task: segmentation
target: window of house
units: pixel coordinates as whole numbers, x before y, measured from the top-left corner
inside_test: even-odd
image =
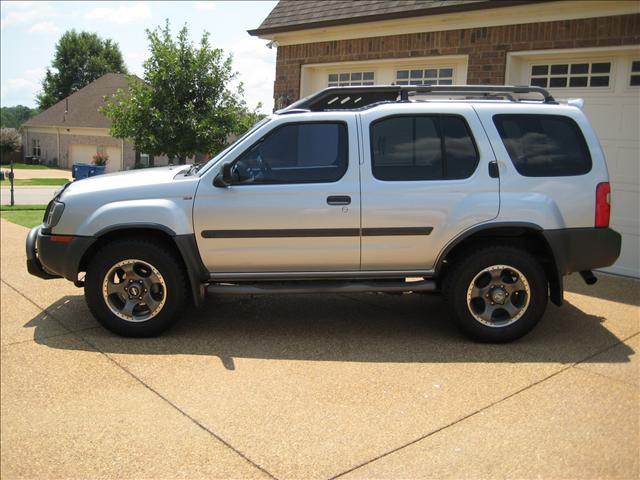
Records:
[[[32,139],[32,156],[40,157],[41,155],[41,151],[40,140],[38,139]]]
[[[300,123],[288,124],[277,128],[255,144],[233,164],[241,183],[254,184],[280,184],[325,183],[338,181],[346,173],[348,162],[348,149],[347,128],[344,123],[332,122]]]
[[[332,73],[328,74],[328,87],[345,86],[349,86],[374,85],[374,80],[375,76],[373,71],[361,71],[359,72],[337,73]]]
[[[433,67],[429,68],[396,70],[396,76],[395,85],[452,85],[453,81],[454,71],[453,67],[446,67],[438,68]]]
[[[556,115],[513,114],[500,114],[493,117],[494,122],[510,157],[517,171],[523,176],[536,177],[570,176],[588,173],[591,169],[592,162],[587,144],[580,130],[575,121],[567,117]]]
[[[370,130],[371,142],[372,172],[376,179],[388,181],[413,181],[469,178],[477,168],[479,157],[475,144],[466,122],[462,117],[453,115],[424,115],[422,116],[405,116],[389,117],[373,123]]]
[[[611,67],[611,62],[583,62],[579,63],[539,64],[531,65],[530,78],[530,85],[546,88],[580,88],[607,87],[610,85]]]
[[[640,60],[634,60],[636,61],[632,61],[631,67],[630,86],[640,86]]]

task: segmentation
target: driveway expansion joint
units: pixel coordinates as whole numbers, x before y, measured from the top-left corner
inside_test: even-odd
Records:
[[[4,280],[0,280],[5,284],[37,308],[48,315],[64,329],[69,333],[51,336],[73,335],[85,343],[97,352],[104,356],[111,363],[123,371],[182,415],[225,446],[231,450],[252,466],[264,473],[271,479],[277,480],[279,479],[263,467],[251,459],[245,454],[193,417],[170,400],[145,382],[112,357],[79,333],[79,332],[93,329],[101,327],[90,327],[72,331],[58,319],[55,315],[39,305],[29,298],[22,292]],[[26,343],[24,342],[14,342],[17,343]],[[35,341],[29,340],[25,342]]]
[[[640,334],[639,331],[620,340],[609,346],[605,347],[594,353],[589,355],[578,361],[564,366],[551,374],[524,387],[506,396],[472,412],[453,421],[426,434],[388,451],[381,454],[371,459],[339,473],[329,478],[328,480],[334,480],[400,451],[448,429],[483,412],[488,410],[493,407],[553,378],[573,368],[578,368],[579,365],[597,356],[626,342]],[[630,384],[617,380],[622,383],[628,386]],[[581,372],[586,370],[580,368]],[[605,376],[609,380],[613,379]]]

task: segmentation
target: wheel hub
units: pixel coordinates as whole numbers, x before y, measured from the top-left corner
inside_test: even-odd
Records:
[[[141,298],[142,290],[143,292],[143,287],[141,282],[132,282],[129,287],[125,288],[125,290],[128,294],[130,299],[131,298]]]
[[[502,305],[504,305],[505,302],[508,296],[508,294],[505,289],[501,286],[495,286],[497,287],[493,287],[490,293],[491,300],[495,303]]]
[[[141,322],[149,320],[157,315],[163,308],[167,298],[167,286],[162,275],[154,266],[147,262],[139,259],[127,259],[119,262],[111,267],[103,279],[102,292],[104,301],[113,314],[124,320],[132,322]]]
[[[517,321],[524,315],[528,308],[531,295],[531,288],[527,279],[518,269],[508,265],[492,265],[481,270],[471,281],[467,291],[467,305],[469,312],[478,322],[490,327],[505,327]]]

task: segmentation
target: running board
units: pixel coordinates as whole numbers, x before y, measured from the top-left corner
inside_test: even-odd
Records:
[[[437,286],[435,280],[422,280],[413,282],[399,281],[342,282],[334,281],[310,281],[288,282],[273,282],[239,283],[235,284],[227,283],[216,283],[207,285],[207,293],[241,295],[278,294],[338,293],[386,292],[433,292],[437,290]]]

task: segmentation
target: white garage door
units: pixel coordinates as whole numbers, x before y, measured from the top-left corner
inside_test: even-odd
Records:
[[[612,227],[623,235],[622,254],[615,265],[604,270],[628,276],[640,277],[640,54],[640,47],[634,49],[614,50],[568,51],[552,53],[513,55],[507,80],[511,83],[524,83],[547,87],[556,98],[583,98],[585,102],[584,111],[597,132],[606,156],[612,187]]]
[[[84,163],[89,164],[93,163],[93,158],[97,151],[97,145],[77,144],[72,144],[70,147],[70,157],[72,163]]]
[[[93,157],[98,153],[99,149],[108,155],[108,160],[106,168],[106,172],[115,172],[121,170],[122,161],[121,157],[122,155],[121,148],[117,146],[108,146],[106,147],[97,145],[85,144],[72,144],[70,147],[70,157],[72,163],[85,163],[90,164],[94,162]]]
[[[108,160],[106,168],[106,172],[110,173],[111,172],[115,172],[121,170],[122,161],[121,157],[122,153],[120,147],[112,146],[108,146],[110,147],[106,147],[106,152],[108,156],[109,160]]]

